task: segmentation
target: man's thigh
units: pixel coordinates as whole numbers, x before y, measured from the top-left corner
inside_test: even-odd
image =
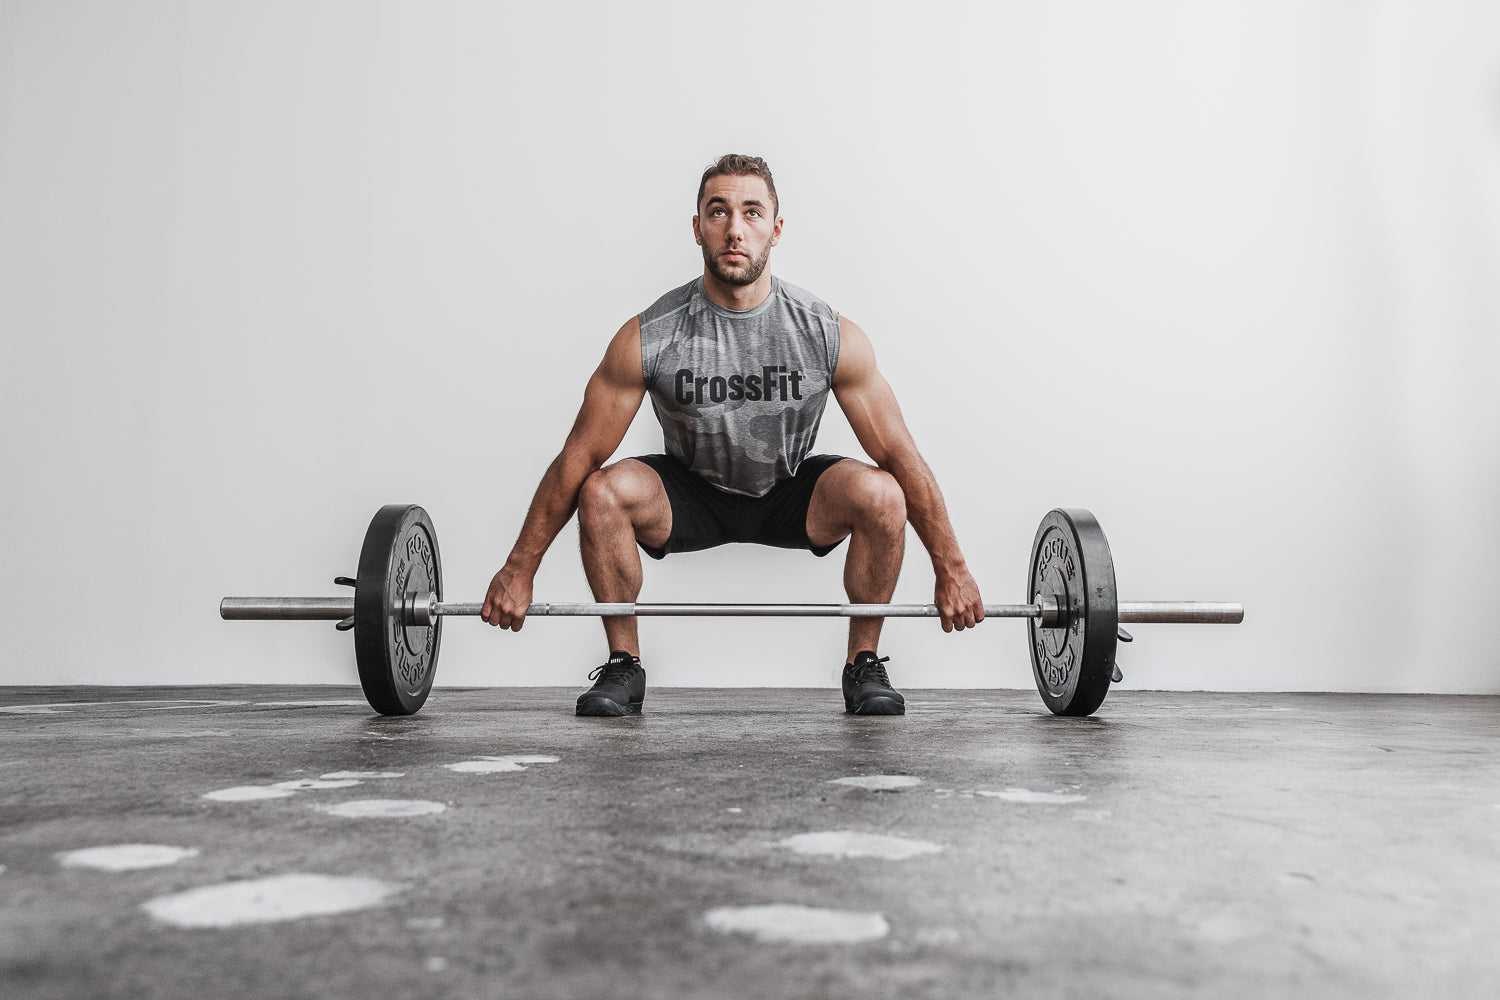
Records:
[[[642,467],[655,477],[668,511],[665,532],[655,530],[649,538],[637,530],[637,541],[651,558],[660,559],[670,552],[691,552],[715,547],[731,540],[725,529],[730,501],[676,459],[663,453],[635,457],[623,461]]]

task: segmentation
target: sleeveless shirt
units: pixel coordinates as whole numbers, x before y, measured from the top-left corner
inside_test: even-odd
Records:
[[[814,295],[773,275],[771,293],[761,305],[740,312],[714,304],[704,293],[702,276],[669,292],[639,315],[643,377],[664,436],[664,450],[721,491],[753,497],[763,496],[778,482],[794,475],[812,447],[830,391],[839,351],[839,314]]]

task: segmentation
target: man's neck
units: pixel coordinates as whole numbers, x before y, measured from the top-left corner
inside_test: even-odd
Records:
[[[703,287],[705,296],[712,302],[722,308],[734,311],[747,311],[755,308],[767,300],[772,290],[772,275],[768,269],[751,285],[734,285],[724,283],[706,269],[703,276]]]

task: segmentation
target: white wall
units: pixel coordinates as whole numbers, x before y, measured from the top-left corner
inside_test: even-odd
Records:
[[[325,624],[220,623],[217,600],[229,593],[333,594],[332,575],[353,572],[365,522],[382,502],[421,501],[439,526],[451,598],[477,600],[512,543],[539,477],[559,447],[607,338],[626,318],[702,269],[688,224],[701,169],[728,150],[765,155],[776,173],[787,227],[771,266],[863,324],[948,500],[959,539],[989,602],[1018,601],[1035,522],[1057,504],[1092,507],[1109,533],[1125,598],[1243,600],[1242,628],[1142,627],[1122,660],[1130,687],[1500,692],[1500,629],[1493,620],[1500,560],[1500,8],[1490,3],[803,4],[82,3],[0,0],[0,395],[8,545],[0,576],[1,680],[12,683],[353,682],[351,642]],[[654,684],[832,685],[844,652],[842,621],[644,620],[645,659]],[[841,600],[842,558],[739,545],[647,564],[644,600]],[[460,620],[446,629],[440,684],[579,684],[604,651],[597,621],[533,620],[518,636]],[[1001,620],[949,636],[928,620],[886,625],[895,678],[903,685],[1031,686],[1021,623]],[[537,579],[538,600],[588,600],[572,523],[556,541]],[[912,532],[896,600],[930,601],[933,577]],[[817,450],[861,454],[841,414],[831,405]],[[618,455],[661,450],[647,405]]]

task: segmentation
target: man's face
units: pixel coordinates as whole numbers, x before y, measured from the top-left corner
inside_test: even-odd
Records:
[[[782,220],[774,217],[774,206],[765,182],[758,175],[711,177],[706,184],[699,208],[700,214],[693,217],[694,234],[702,249],[705,266],[721,282],[733,285],[750,285],[758,280],[767,266],[771,249],[781,234]]]

